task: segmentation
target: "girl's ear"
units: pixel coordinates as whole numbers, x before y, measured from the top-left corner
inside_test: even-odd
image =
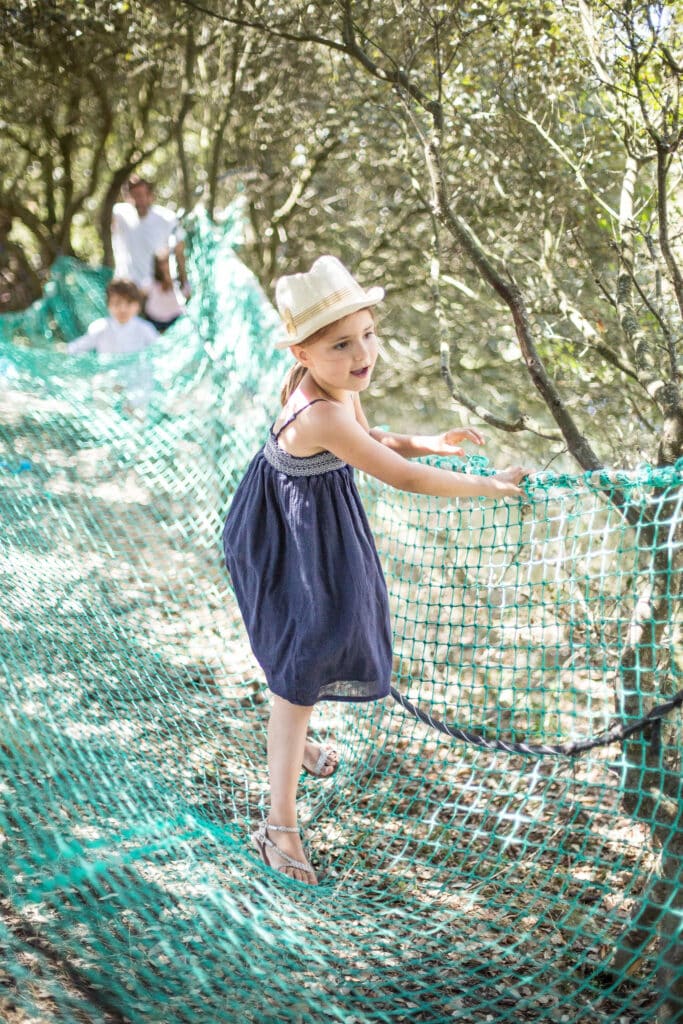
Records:
[[[297,362],[304,366],[308,366],[309,360],[309,354],[306,346],[300,345],[290,345],[290,350]]]

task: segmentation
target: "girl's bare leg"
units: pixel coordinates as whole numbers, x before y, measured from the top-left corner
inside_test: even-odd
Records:
[[[299,778],[305,750],[307,730],[313,707],[294,705],[274,694],[268,729],[268,760],[271,800],[268,821],[274,825],[297,826],[296,798]],[[297,860],[307,861],[299,833],[273,832],[268,835],[278,848]],[[286,871],[287,875],[314,884],[318,881],[313,874],[289,867]],[[271,865],[277,869],[283,863],[275,850],[268,849],[268,857]]]

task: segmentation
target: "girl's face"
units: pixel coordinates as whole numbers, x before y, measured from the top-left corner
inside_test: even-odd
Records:
[[[375,331],[374,319],[369,309],[363,309],[336,321],[323,331],[315,340],[304,345],[293,346],[294,355],[301,364],[306,367],[316,382],[329,394],[337,398],[342,398],[344,392],[362,392],[368,387],[378,354],[378,341]]]

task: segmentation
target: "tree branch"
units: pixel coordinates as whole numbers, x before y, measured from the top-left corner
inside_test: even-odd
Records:
[[[469,410],[490,426],[508,433],[527,431],[551,441],[559,441],[563,439],[561,433],[549,431],[530,417],[522,414],[515,420],[505,420],[496,415],[470,397],[466,392],[457,389],[452,374],[450,366],[450,346],[443,340],[440,347],[440,371],[448,389],[450,395],[457,404]]]
[[[550,147],[571,169],[579,186],[590,195],[594,202],[604,210],[614,220],[619,219],[616,211],[598,195],[593,191],[586,181],[580,168],[569,156],[564,150],[532,115],[517,110],[517,114],[524,121],[533,127]]]
[[[265,23],[262,19],[251,19],[241,14],[237,16],[221,13],[206,7],[195,0],[178,0],[181,4],[215,19],[234,26],[252,28],[269,35],[295,42],[311,42],[346,53],[345,45],[333,39],[313,33],[304,33],[292,32],[277,26]]]
[[[294,208],[317,171],[335,150],[339,148],[341,144],[340,139],[336,139],[316,152],[312,160],[308,162],[295,182],[287,198],[273,214],[271,220],[272,224],[282,224],[288,219]]]
[[[661,252],[670,275],[672,285],[681,315],[683,318],[683,276],[672,251],[669,236],[669,221],[667,187],[667,182],[669,162],[669,151],[661,144],[657,142],[657,200],[659,235],[659,241]]]
[[[175,137],[183,187],[183,205],[186,210],[191,206],[192,187],[183,131],[185,119],[195,103],[194,82],[196,51],[195,37],[193,27],[188,17],[187,21],[184,51],[184,66],[181,89],[181,103],[173,125],[173,133]]]
[[[439,146],[436,140],[425,140],[425,156],[432,184],[435,208],[435,215],[462,247],[481,276],[507,305],[511,313],[522,355],[531,379],[559,427],[570,451],[584,469],[591,470],[602,469],[602,464],[585,437],[579,430],[555,386],[551,380],[536,348],[527,310],[520,290],[514,279],[506,280],[497,271],[468,223],[452,210],[449,203],[440,164]]]
[[[640,166],[633,157],[627,157],[620,198],[619,222],[621,239],[620,264],[617,281],[616,307],[622,329],[633,351],[637,372],[650,397],[666,415],[680,406],[680,394],[676,381],[664,379],[659,367],[655,365],[646,333],[639,324],[633,305],[633,198]]]

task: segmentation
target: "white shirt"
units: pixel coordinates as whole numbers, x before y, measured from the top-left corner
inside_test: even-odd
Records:
[[[146,348],[159,337],[157,330],[148,322],[136,315],[122,325],[111,316],[96,320],[90,325],[86,334],[68,343],[66,351],[70,354],[77,354],[93,350],[100,354],[128,354],[138,352]]]
[[[114,277],[132,280],[143,289],[148,288],[153,278],[153,262],[155,251],[164,248],[173,248],[176,243],[184,239],[184,233],[178,222],[174,211],[155,204],[151,206],[144,217],[140,218],[135,208],[130,202],[114,204],[112,218],[112,241],[115,262]]]

